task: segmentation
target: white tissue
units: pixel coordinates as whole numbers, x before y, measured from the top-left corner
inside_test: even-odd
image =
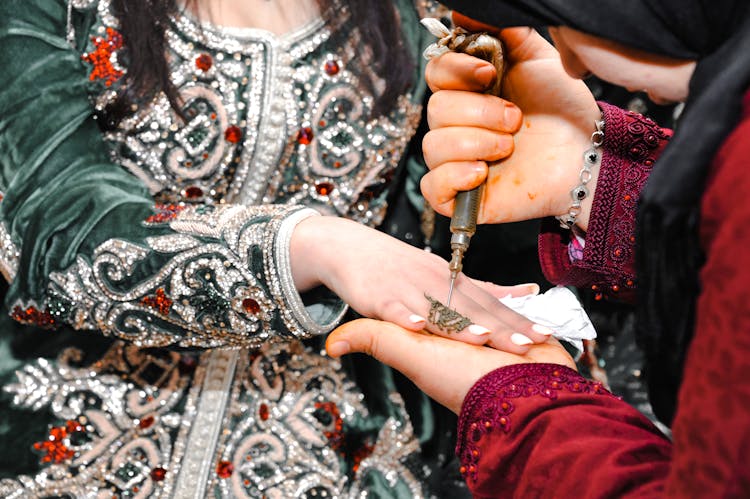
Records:
[[[576,347],[580,352],[584,351],[582,340],[596,339],[596,332],[587,314],[575,295],[567,288],[559,286],[551,289],[543,294],[518,297],[507,296],[500,299],[503,304],[538,324],[546,326],[554,331],[554,336],[559,340],[568,342]]]

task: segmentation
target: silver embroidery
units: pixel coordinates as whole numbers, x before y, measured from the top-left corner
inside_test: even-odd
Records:
[[[132,497],[307,497],[325,492],[331,497],[362,497],[372,473],[382,474],[391,487],[403,482],[415,497],[425,497],[412,463],[419,448],[409,424],[390,417],[372,441],[370,455],[363,458],[351,479],[342,472],[340,438],[346,438],[341,428],[369,415],[353,383],[345,377],[338,362],[305,349],[301,344],[267,345],[255,353],[242,350],[205,352],[193,372],[185,368],[185,355],[159,350],[148,353],[118,341],[101,359],[89,365],[81,365],[81,351],[65,350],[56,361],[37,360],[17,372],[17,382],[4,387],[19,407],[51,410],[58,427],[72,421],[82,429],[76,440],[69,433],[60,441],[73,455],[47,466],[34,477],[24,476],[0,481],[0,497],[42,497],[67,494],[77,497],[125,496]],[[39,440],[44,442],[46,429],[39,428]],[[403,409],[401,399],[393,394],[393,402]]]
[[[325,25],[320,18],[285,36],[275,36],[263,30],[219,28],[198,23],[185,14],[176,17],[167,31],[172,80],[181,93],[186,122],[177,117],[164,94],[159,94],[149,106],[144,106],[105,136],[111,146],[113,160],[125,166],[148,186],[160,202],[238,203],[242,204],[273,203],[302,204],[369,224],[381,223],[385,208],[384,189],[386,178],[395,169],[418,123],[421,109],[404,95],[389,115],[370,119],[374,95],[361,81],[361,74],[374,80],[376,89],[383,86],[382,80],[369,69],[367,53],[356,30],[347,26],[346,8],[336,26]],[[108,0],[101,0],[99,10],[103,26],[117,26]],[[117,94],[103,85],[93,97],[101,111]]]
[[[91,265],[80,255],[75,265],[63,272],[51,274],[49,308],[68,307],[69,322],[79,329],[97,329],[142,346],[152,347],[173,344],[184,346],[214,347],[218,346],[257,347],[282,332],[273,331],[271,323],[279,314],[292,337],[305,337],[330,330],[340,315],[328,323],[305,329],[300,322],[309,327],[314,323],[306,313],[295,289],[287,284],[291,277],[288,269],[281,271],[277,266],[277,251],[287,252],[292,225],[280,234],[288,234],[280,245],[277,240],[280,225],[294,211],[293,224],[315,212],[294,207],[270,206],[253,207],[229,206],[183,210],[169,225],[177,234],[148,238],[150,249],[120,239],[107,241],[95,250]],[[159,271],[135,285],[124,286],[122,282],[130,282],[139,264],[150,254],[151,249],[171,256]],[[265,272],[257,277],[251,270],[255,248],[262,257]]]
[[[176,497],[193,497],[200,499],[204,496],[207,482],[215,456],[215,450],[223,424],[227,404],[231,391],[232,382],[239,353],[237,351],[217,350],[209,354],[203,386],[202,395],[198,405],[192,430],[186,444],[185,457],[180,466],[179,475],[174,492]]]
[[[6,228],[4,223],[0,223],[0,271],[7,281],[10,282],[14,279],[18,268],[18,264],[20,257],[20,251],[13,241],[9,233]]]

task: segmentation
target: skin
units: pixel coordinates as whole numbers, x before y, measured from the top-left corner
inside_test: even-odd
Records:
[[[508,222],[563,214],[570,202],[569,189],[578,183],[581,154],[589,145],[594,121],[601,116],[593,97],[581,80],[591,74],[632,89],[646,89],[653,100],[660,102],[677,102],[685,99],[696,62],[670,59],[640,51],[564,27],[550,29],[557,51],[530,28],[511,28],[499,33],[506,46],[507,69],[503,98],[480,94],[495,78],[494,68],[486,62],[461,54],[448,53],[431,61],[427,67],[427,81],[434,93],[428,105],[429,131],[423,145],[426,161],[431,170],[422,181],[423,194],[439,213],[450,216],[456,192],[472,188],[488,180],[479,221],[486,223]],[[401,371],[429,395],[457,413],[468,391],[482,376],[499,367],[528,362],[558,363],[575,369],[575,363],[553,338],[531,346],[523,355],[511,354],[484,346],[464,345],[434,336],[407,331],[395,325],[363,320],[343,325],[330,335],[327,342],[328,353],[335,357],[352,352],[364,352]],[[577,223],[583,230],[587,229],[593,191],[583,207]],[[523,112],[523,123],[519,130],[513,127],[506,111],[516,108]],[[500,162],[496,160],[512,149],[514,154]],[[588,186],[595,192],[597,171]],[[445,370],[444,365],[460,365],[461,369]]]
[[[268,0],[180,0],[200,19],[206,20],[218,26],[261,29],[277,35],[282,35],[302,26],[319,15],[319,8],[316,0],[299,0],[279,2],[268,2]]]
[[[424,333],[409,331],[392,324],[368,319],[360,319],[341,326],[328,337],[326,347],[329,355],[336,357],[352,352],[363,352],[387,364],[395,367],[414,382],[419,388],[453,412],[458,414],[467,392],[483,376],[503,365],[540,362],[552,362],[575,369],[575,363],[562,346],[553,337],[531,348],[523,355],[515,354],[492,348],[462,343]]]
[[[550,27],[549,32],[560,55],[564,68],[574,78],[582,79],[591,74],[595,74],[602,79],[626,88],[631,91],[644,90],[656,104],[667,104],[681,102],[687,99],[689,81],[695,69],[695,61],[675,59],[653,54],[565,27]]]

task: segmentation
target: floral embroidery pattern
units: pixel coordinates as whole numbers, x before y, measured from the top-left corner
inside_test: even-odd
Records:
[[[422,476],[408,467],[420,447],[408,422],[391,417],[372,433],[345,466],[342,446],[355,422],[369,413],[353,383],[341,371],[339,365],[295,342],[289,345],[267,345],[251,353],[246,350],[216,350],[197,355],[166,350],[143,350],[117,341],[102,357],[92,363],[82,364],[83,352],[66,348],[56,360],[39,359],[16,373],[16,382],[4,387],[17,407],[51,410],[56,422],[47,429],[38,429],[43,440],[31,444],[40,455],[42,469],[37,475],[0,480],[0,497],[46,497],[53,494],[80,497],[182,497],[186,494],[226,498],[305,497],[361,498],[374,474],[382,475],[389,486],[406,485],[414,498],[424,497]],[[404,403],[394,394],[391,401],[401,409]],[[217,442],[210,441],[215,429]]]
[[[636,285],[632,269],[634,259],[633,250],[635,246],[635,217],[624,214],[634,214],[640,193],[650,173],[652,166],[671,136],[669,132],[662,129],[653,121],[637,113],[621,110],[613,106],[599,102],[606,124],[601,170],[592,209],[599,215],[591,219],[587,234],[583,260],[573,261],[575,267],[592,270],[598,275],[597,284],[591,285],[591,280],[572,283],[578,286],[590,286],[597,300],[625,293],[633,293]],[[607,269],[604,275],[600,269]]]

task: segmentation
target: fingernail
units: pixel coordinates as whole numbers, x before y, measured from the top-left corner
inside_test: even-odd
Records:
[[[348,353],[351,351],[351,347],[349,343],[345,341],[337,341],[327,346],[327,350],[328,354],[332,357],[339,357]]]
[[[529,294],[536,295],[540,294],[540,287],[538,284],[534,283],[528,283],[519,285],[525,287],[529,290]]]
[[[555,333],[554,332],[554,331],[548,327],[539,324],[535,324],[530,328],[535,332],[543,335],[550,336]]]
[[[493,80],[496,74],[496,69],[492,66],[487,64],[481,66],[474,71],[474,76],[477,81],[484,86],[488,86]]]
[[[426,322],[426,319],[416,314],[413,314],[409,316],[409,321],[415,324],[420,324],[418,323]]]
[[[516,126],[520,121],[522,117],[522,113],[520,109],[515,106],[509,105],[505,107],[504,114],[504,121],[507,126]]]
[[[513,333],[510,338],[512,343],[513,343],[519,346],[524,346],[532,344],[533,342],[531,339],[524,335],[520,333]]]
[[[476,324],[472,324],[467,328],[468,332],[474,335],[478,336],[482,336],[490,333],[491,331],[488,329],[482,326]]]

